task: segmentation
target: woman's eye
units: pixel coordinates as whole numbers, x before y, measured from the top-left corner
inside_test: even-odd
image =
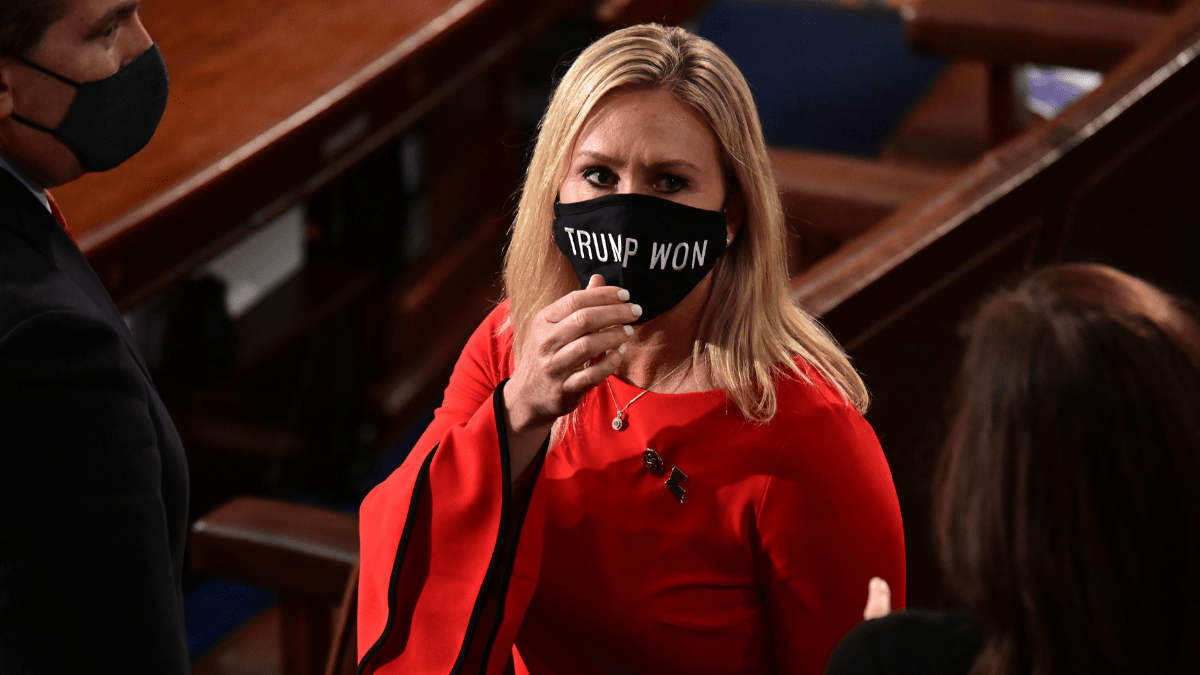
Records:
[[[584,170],[583,175],[584,179],[593,186],[600,187],[610,187],[614,181],[614,176],[609,170],[593,167]]]
[[[656,183],[656,187],[661,191],[669,193],[677,192],[687,186],[687,181],[677,176],[669,175],[660,176]]]

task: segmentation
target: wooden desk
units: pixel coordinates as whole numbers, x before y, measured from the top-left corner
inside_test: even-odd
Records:
[[[145,25],[161,47],[171,75],[171,92],[163,122],[148,148],[110,173],[89,175],[55,191],[87,257],[122,309],[129,309],[178,280],[258,226],[326,184],[390,141],[467,81],[507,55],[526,38],[578,3],[504,0],[145,0],[140,11]]]

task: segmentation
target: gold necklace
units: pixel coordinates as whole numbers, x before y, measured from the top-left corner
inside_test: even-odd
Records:
[[[628,402],[624,407],[620,407],[608,379],[605,380],[614,403],[614,407],[618,407],[619,409],[611,424],[613,429],[618,431],[622,430],[624,426],[623,417],[626,410],[641,397],[650,392],[652,387],[668,378],[681,368],[685,364],[689,362],[690,358],[683,361],[665,375],[655,380],[641,392]]]

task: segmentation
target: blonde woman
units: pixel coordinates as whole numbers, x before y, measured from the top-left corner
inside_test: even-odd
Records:
[[[518,210],[505,269],[507,298],[482,324],[460,358],[435,419],[405,463],[363,501],[358,648],[363,672],[698,673],[821,672],[836,641],[859,619],[871,576],[884,576],[903,605],[904,551],[899,509],[886,461],[862,412],[868,403],[864,385],[840,348],[787,293],[782,212],[749,88],[729,58],[709,42],[679,29],[646,24],[615,32],[585,49],[558,86],[543,121]]]

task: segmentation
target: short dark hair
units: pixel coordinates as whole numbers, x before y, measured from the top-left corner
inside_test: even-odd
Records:
[[[958,385],[957,407],[934,482],[934,538],[942,568],[952,592],[978,616],[985,630],[985,645],[972,674],[1161,673],[1200,672],[1200,328],[1185,302],[1127,274],[1097,264],[1068,264],[1044,269],[986,301],[967,327],[968,341]]]
[[[59,18],[63,7],[63,0],[4,0],[0,5],[0,56],[11,57],[24,56],[38,44],[47,28]]]

